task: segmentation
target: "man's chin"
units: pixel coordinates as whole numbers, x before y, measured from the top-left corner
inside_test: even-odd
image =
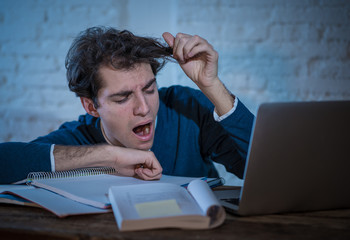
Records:
[[[135,149],[147,151],[151,149],[153,145],[153,141],[152,142],[137,144],[135,144],[135,146],[131,147]]]

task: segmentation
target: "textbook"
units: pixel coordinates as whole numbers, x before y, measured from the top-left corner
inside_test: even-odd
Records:
[[[33,189],[35,188],[23,185],[0,185],[0,203],[12,204],[26,206],[36,207],[40,207],[39,205],[29,200],[22,197],[11,192],[11,190],[18,190],[25,191],[29,189]]]
[[[112,209],[105,209],[97,208],[77,202],[59,195],[47,190],[24,185],[0,185],[0,203],[14,204],[18,205],[39,207],[47,210],[51,212],[57,216],[61,218],[66,217],[71,215],[94,214],[110,212]]]
[[[6,194],[0,193],[0,203],[11,204],[26,206],[35,207],[40,207],[39,205],[35,203],[21,197],[15,195],[9,194],[11,193]]]
[[[33,186],[48,190],[72,200],[97,208],[107,209],[111,207],[108,197],[108,191],[111,186],[124,186],[160,183],[172,183],[179,186],[186,186],[191,181],[199,178],[182,177],[163,175],[160,180],[148,181],[143,180],[132,177],[126,177],[115,175],[114,169],[110,168],[87,168],[85,169],[57,172],[37,172],[28,174],[27,184]]]
[[[114,186],[109,189],[109,197],[117,224],[120,231],[126,231],[143,230],[157,228],[205,229],[217,227],[224,222],[226,214],[224,209],[220,204],[210,188],[206,182],[199,179],[197,179],[190,182],[187,189],[175,184],[168,183],[140,184],[129,186]]]

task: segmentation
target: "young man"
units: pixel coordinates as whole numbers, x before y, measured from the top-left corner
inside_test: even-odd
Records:
[[[217,177],[218,175],[212,161],[223,163],[227,170],[242,178],[243,174],[253,120],[253,116],[241,102],[227,90],[218,77],[218,54],[206,40],[200,37],[180,33],[175,36],[164,32],[163,37],[168,47],[151,38],[138,37],[127,31],[119,31],[112,28],[94,27],[84,31],[75,39],[66,57],[67,78],[69,87],[79,97],[87,114],[79,117],[78,121],[64,123],[58,130],[28,143],[0,143],[0,184],[21,180],[31,171],[59,171],[86,167],[107,166],[114,167],[120,175],[138,177],[146,180],[159,179],[162,173],[170,175]],[[179,86],[157,89],[156,74],[170,57],[176,59],[185,74],[199,87],[201,91]]]

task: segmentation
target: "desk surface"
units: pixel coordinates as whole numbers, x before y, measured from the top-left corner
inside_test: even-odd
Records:
[[[114,218],[113,213],[73,216],[61,219],[49,212],[39,208],[18,206],[14,205],[0,204],[0,239],[7,239],[107,239],[133,239],[166,240],[179,239],[183,240],[190,239],[228,239],[232,240],[237,239],[350,239],[350,209],[301,213],[247,217],[238,217],[234,215],[228,214],[225,223],[221,226],[215,229],[209,230],[189,230],[167,229],[153,230],[134,232],[119,232]]]

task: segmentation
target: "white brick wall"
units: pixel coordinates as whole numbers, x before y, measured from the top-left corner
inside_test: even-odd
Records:
[[[77,119],[78,115],[84,113],[79,100],[68,90],[65,77],[64,59],[73,37],[86,28],[97,25],[107,25],[122,29],[127,28],[139,34],[161,37],[162,32],[169,31],[175,34],[180,31],[203,36],[211,42],[220,54],[220,77],[230,90],[234,93],[255,113],[259,104],[268,101],[285,101],[350,99],[350,0],[214,0],[147,0],[20,0],[0,0],[0,141],[27,141],[56,129],[64,121]],[[159,77],[159,86],[166,86],[176,83],[194,86],[182,73],[175,64],[168,64]]]

